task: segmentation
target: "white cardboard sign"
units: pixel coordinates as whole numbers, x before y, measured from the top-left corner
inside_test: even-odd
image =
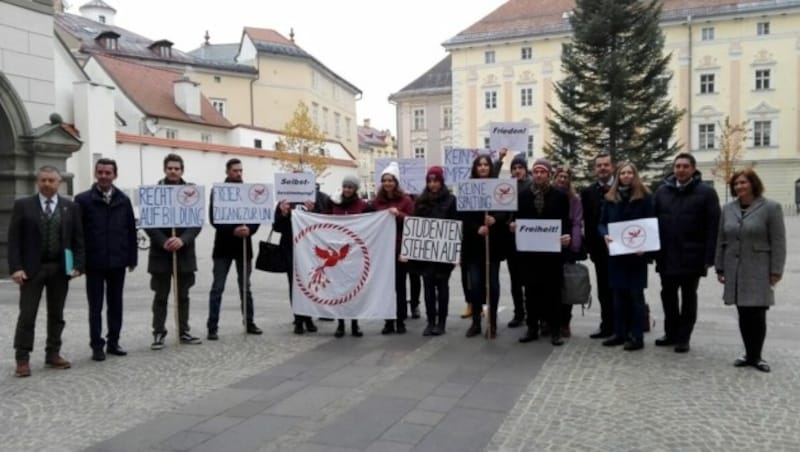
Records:
[[[275,194],[274,199],[278,202],[286,201],[290,203],[302,203],[306,201],[316,202],[316,177],[313,173],[305,172],[297,172],[295,173],[275,173]]]
[[[515,237],[516,243],[516,248],[518,251],[533,252],[560,252],[562,248],[560,238],[562,234],[561,229],[562,224],[561,220],[545,220],[523,219],[515,219],[516,229]]]
[[[213,208],[212,215],[214,224],[264,224],[273,222],[275,201],[273,194],[273,188],[271,184],[251,183],[222,183],[212,185]]]
[[[377,192],[381,184],[381,174],[386,167],[392,162],[397,162],[400,172],[399,176],[400,186],[407,194],[419,194],[424,190],[426,182],[425,180],[427,168],[425,159],[407,158],[398,159],[396,158],[377,158],[375,162],[374,181]]]
[[[480,155],[489,155],[494,162],[500,156],[496,150],[471,148],[470,149],[462,148],[445,148],[443,167],[445,174],[445,183],[449,185],[455,184],[470,178],[471,174],[471,169],[474,159]]]
[[[660,250],[660,244],[658,222],[657,218],[645,218],[608,224],[609,237],[613,240],[609,245],[609,255],[613,256],[643,252],[656,251]]]
[[[152,228],[179,228],[202,227],[206,216],[205,195],[204,187],[196,185],[147,185],[139,187],[139,197],[140,201],[139,214],[140,226],[145,229]]]
[[[489,178],[487,179],[468,179],[458,183],[457,208],[458,211],[517,211],[517,181],[513,179],[499,179]]]
[[[498,151],[504,147],[513,152],[526,152],[528,145],[528,124],[520,122],[499,122],[497,123],[490,123],[490,148],[494,151]]]
[[[404,257],[410,260],[458,264],[460,260],[462,236],[462,222],[458,220],[441,219],[407,216],[404,220],[400,252],[400,257]]]

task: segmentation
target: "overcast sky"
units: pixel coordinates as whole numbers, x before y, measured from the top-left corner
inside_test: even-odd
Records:
[[[104,0],[118,11],[115,24],[152,39],[170,39],[179,50],[188,51],[202,45],[205,31],[209,31],[212,43],[239,42],[243,26],[271,28],[288,37],[290,28],[294,28],[296,43],[335,72],[362,90],[364,96],[357,103],[358,123],[370,117],[374,128],[396,130],[395,107],[388,103],[387,97],[407,85],[446,55],[441,43],[468,27],[501,5],[505,0],[301,0],[278,1],[270,0]],[[87,0],[66,0],[68,12],[79,14],[78,9]]]

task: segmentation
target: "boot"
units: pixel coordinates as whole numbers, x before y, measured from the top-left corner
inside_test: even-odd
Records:
[[[304,321],[306,330],[310,333],[313,333],[318,331],[318,329],[311,318],[309,317]]]
[[[405,334],[407,330],[404,321],[400,320],[396,320],[396,330],[397,334]]]
[[[467,331],[466,333],[466,337],[473,337],[481,334],[481,326],[480,322],[476,322],[474,320],[471,326]]]
[[[424,330],[423,331],[422,335],[427,337],[428,336],[433,336],[433,329],[435,328],[434,323],[433,321],[429,320]]]
[[[516,328],[522,326],[524,323],[524,318],[515,316],[508,324],[509,329],[510,328]]]
[[[395,329],[394,322],[393,320],[386,320],[383,328],[381,332],[382,335],[386,335],[395,333]]]
[[[433,330],[432,332],[434,336],[438,336],[446,333],[446,319],[444,318],[440,318],[438,322],[434,325]]]
[[[555,346],[560,346],[564,344],[564,341],[561,337],[560,332],[554,329],[551,338],[551,344]]]
[[[357,320],[352,320],[351,323],[351,333],[353,337],[362,337],[363,333],[360,329]]]
[[[418,302],[416,303],[412,303],[411,306],[411,318],[414,319],[419,319],[421,316],[419,307],[419,303]]]
[[[338,325],[334,335],[336,338],[340,338],[344,336],[345,332],[345,327],[344,320],[339,319],[341,320],[338,320]]]
[[[539,336],[537,327],[528,327],[528,328],[525,335],[519,338],[519,342],[522,343],[526,343],[538,340]]]
[[[471,304],[467,304],[464,312],[461,316],[462,319],[467,319],[472,317],[472,308]]]

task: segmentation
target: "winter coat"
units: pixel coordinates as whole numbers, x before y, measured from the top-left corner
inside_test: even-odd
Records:
[[[145,230],[150,239],[151,244],[148,257],[148,273],[155,274],[172,273],[173,269],[172,260],[173,253],[168,251],[163,248],[164,243],[172,236],[172,228],[162,228],[160,229],[147,229]],[[188,273],[197,271],[197,262],[195,248],[195,240],[201,231],[201,228],[175,228],[175,236],[181,239],[184,245],[177,252],[177,261],[178,273]],[[175,185],[190,185],[181,179],[180,183]],[[166,184],[166,180],[162,180],[157,183],[161,185]]]
[[[209,210],[209,223],[216,229],[212,253],[212,258],[242,259],[243,252],[242,245],[243,239],[234,235],[234,230],[240,226],[236,224],[216,224],[213,219],[214,200],[213,191],[210,197]],[[252,238],[259,229],[260,224],[247,224],[251,234],[246,238],[246,249],[248,260],[253,258]],[[231,183],[227,179],[224,183]]]
[[[560,220],[562,235],[570,233],[572,226],[570,219],[570,202],[566,193],[551,186],[544,194],[544,206],[541,213],[536,212],[534,200],[533,185],[529,186],[518,194],[518,210],[512,215],[515,221],[519,219],[554,220]],[[565,249],[560,253],[536,252],[528,252],[518,251],[518,257],[522,263],[533,259],[540,263],[550,262],[554,265],[562,265],[566,256]]]
[[[291,209],[288,215],[284,216],[281,214],[278,203],[275,208],[275,219],[272,226],[272,230],[281,234],[279,245],[283,257],[289,264],[290,269],[293,261],[293,235],[291,219],[291,212],[296,209],[301,210],[305,210],[304,203],[291,203]],[[329,196],[321,191],[317,191],[316,198],[312,212],[315,213],[321,213],[330,209],[331,200]]]
[[[743,306],[769,306],[774,304],[774,292],[769,280],[771,274],[783,275],[786,258],[786,240],[784,220],[781,205],[759,196],[743,214],[739,201],[735,200],[725,205],[720,222],[715,265],[717,273],[725,277],[723,297],[725,304]]]
[[[417,199],[414,207],[413,216],[426,218],[447,219],[458,219],[458,214],[456,207],[456,198],[447,188],[443,186],[440,192],[439,196],[433,197],[426,200],[427,196],[425,192]],[[438,262],[410,261],[410,272],[417,274],[431,276],[438,278],[445,279],[449,278],[455,266],[454,264]]]
[[[365,213],[372,211],[372,209],[366,201],[356,195],[351,199],[341,199],[341,202],[336,202],[336,198],[332,198],[328,208],[322,211],[323,214],[338,215],[349,215]]]
[[[397,232],[396,237],[396,247],[395,256],[399,256],[400,252],[400,246],[402,239],[403,224],[405,217],[413,214],[414,204],[410,196],[404,194],[402,196],[392,199],[384,198],[379,194],[372,202],[371,208],[376,211],[385,210],[394,207],[398,209],[399,213],[396,217]]]
[[[574,262],[586,259],[585,243],[583,228],[583,209],[580,196],[576,194],[572,195],[568,194],[570,205],[570,211],[569,218],[571,225],[570,237],[571,236],[570,244],[567,251],[567,262]]]
[[[138,260],[138,252],[136,226],[136,222],[132,205],[128,196],[116,187],[112,187],[112,193],[110,203],[106,203],[101,192],[94,183],[90,189],[77,195],[74,200],[80,207],[82,219],[86,257],[86,270],[116,269],[128,267],[136,267]]]
[[[603,236],[599,235],[598,229],[599,221],[601,217],[602,207],[607,190],[601,182],[595,182],[580,192],[583,215],[585,240],[584,245],[593,262],[605,262],[608,257],[608,249]]]
[[[614,289],[643,289],[647,287],[648,261],[653,257],[648,253],[641,255],[631,254],[608,257],[608,266],[609,288]],[[604,201],[598,228],[598,232],[601,237],[608,235],[608,223],[627,221],[643,218],[650,218],[654,216],[654,210],[652,196],[647,195],[643,198],[632,201],[623,198],[616,202]]]
[[[654,196],[655,213],[658,219],[661,249],[656,255],[656,270],[663,275],[688,275],[705,276],[707,268],[714,265],[714,259],[720,214],[719,200],[715,190],[702,182],[701,174],[697,171],[686,185],[678,187],[674,174],[667,176],[663,184],[656,192]]]
[[[486,212],[480,211],[467,211],[458,213],[458,217],[462,222],[462,235],[461,262],[463,266],[472,263],[484,263],[486,259],[485,244],[485,237],[478,234],[479,227],[484,224]],[[494,262],[504,261],[508,252],[508,243],[510,236],[508,225],[508,214],[504,212],[487,212],[495,218],[495,223],[489,229],[489,240],[490,248],[489,259]]]

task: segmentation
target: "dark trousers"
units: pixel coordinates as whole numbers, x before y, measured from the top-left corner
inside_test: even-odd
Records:
[[[102,316],[104,296],[106,301],[107,337],[108,344],[114,346],[118,345],[123,318],[123,292],[126,268],[92,269],[86,272],[86,287],[89,311],[90,346],[94,349],[102,349],[107,342],[102,339],[103,321]]]
[[[217,331],[219,319],[220,308],[223,294],[227,278],[230,270],[231,264],[235,262],[236,270],[237,274],[238,296],[240,300],[240,312],[246,308],[246,324],[249,325],[253,323],[253,299],[251,291],[250,276],[252,272],[252,261],[248,260],[246,267],[246,282],[243,273],[243,259],[225,258],[213,258],[213,281],[209,297],[209,314],[207,322],[207,327],[209,331]],[[244,291],[244,300],[241,299]]]
[[[410,303],[412,308],[418,307],[420,303],[420,297],[422,293],[422,279],[421,275],[414,273],[409,272],[408,276],[410,287]]]
[[[608,265],[608,255],[594,256],[592,259],[595,269],[597,288],[597,293],[601,314],[601,318],[600,329],[605,333],[611,333],[615,331],[614,321],[615,317],[614,299],[611,289],[609,288]]]
[[[47,335],[45,353],[48,358],[59,354],[62,343],[61,335],[65,325],[63,314],[65,301],[68,290],[68,278],[57,261],[53,263],[42,263],[39,271],[20,286],[19,314],[16,326],[14,341],[14,347],[16,351],[16,361],[21,362],[27,362],[34,345],[34,333],[37,314],[43,290],[45,292],[47,311]]]
[[[468,264],[464,263],[461,263],[460,268],[461,284],[465,299],[466,305],[472,305],[472,285],[470,281],[469,273]],[[480,299],[483,300],[483,298]]]
[[[666,337],[681,342],[689,342],[697,317],[697,292],[700,276],[690,275],[661,275],[661,297],[664,314],[664,328]]]
[[[449,278],[444,278],[433,275],[423,275],[424,295],[427,320],[429,324],[437,324],[443,327],[445,325],[448,314],[449,300]]]
[[[643,289],[613,289],[614,309],[614,332],[617,337],[626,339],[630,338],[637,341],[642,341],[643,339],[645,316],[645,310],[644,293]]]
[[[565,304],[561,303],[561,313],[560,315],[561,325],[567,328],[570,324],[572,316],[572,311],[573,305]]]
[[[490,327],[495,328],[497,323],[497,314],[500,290],[499,273],[500,261],[490,261],[489,266],[489,275],[486,274],[486,263],[482,261],[480,262],[471,262],[467,265],[468,275],[470,286],[470,300],[472,304],[472,319],[474,324],[480,324],[481,320],[482,307],[486,300],[487,289],[486,291],[487,278],[489,285],[489,304],[491,323]]]
[[[287,276],[289,291],[289,293],[290,307],[292,303],[293,279],[293,265],[290,260],[288,267]],[[311,322],[311,316],[298,315],[294,314],[294,324],[305,324]]]
[[[761,355],[767,330],[766,315],[768,307],[763,306],[749,307],[737,306],[739,318],[739,327],[746,351],[746,358],[751,362],[758,362],[762,357]]]
[[[151,276],[151,289],[155,292],[152,306],[153,316],[152,328],[154,334],[162,334],[167,332],[165,325],[167,314],[168,303],[172,285],[172,273],[153,273]],[[179,335],[190,332],[189,319],[189,309],[190,305],[189,296],[189,290],[195,283],[195,272],[178,273],[178,307]]]
[[[525,274],[523,266],[518,257],[512,252],[507,261],[507,265],[510,278],[511,292],[514,308],[514,319],[525,320],[525,291],[524,276]]]
[[[558,335],[563,310],[561,300],[561,289],[563,282],[563,267],[559,260],[540,262],[524,261],[524,269],[530,276],[525,279],[525,304],[527,316],[526,324],[529,329],[538,330],[540,321],[546,322],[551,328],[551,334]]]
[[[396,299],[396,321],[399,323],[403,323],[407,317],[407,308],[408,310],[407,301],[406,278],[408,274],[408,263],[396,261],[395,264],[395,277]]]

